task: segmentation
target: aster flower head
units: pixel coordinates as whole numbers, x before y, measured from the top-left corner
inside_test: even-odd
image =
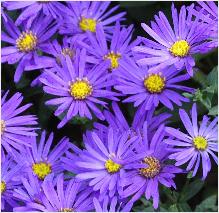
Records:
[[[8,205],[12,207],[17,206],[18,206],[17,200],[13,197],[13,190],[21,184],[20,180],[17,178],[15,177],[19,177],[19,173],[22,168],[22,165],[19,165],[15,163],[12,157],[8,155],[5,159],[5,160],[1,162],[1,210],[5,210],[7,204]]]
[[[112,102],[112,112],[108,110],[104,110],[104,115],[106,119],[108,125],[107,126],[100,123],[94,123],[94,126],[100,135],[101,134],[105,135],[105,134],[108,130],[108,126],[109,126],[118,131],[121,133],[127,131],[130,133],[130,137],[135,136],[138,134],[143,134],[139,131],[142,130],[143,124],[146,120],[147,121],[149,125],[148,126],[149,130],[148,132],[152,133],[163,123],[167,123],[168,121],[167,119],[172,116],[171,115],[167,113],[163,113],[158,115],[154,115],[154,113],[155,109],[153,108],[150,110],[146,111],[141,107],[136,111],[131,125],[130,125],[116,102]]]
[[[204,25],[206,25],[208,26],[208,30],[205,32],[204,33],[208,35],[210,40],[211,41],[207,43],[210,45],[208,45],[210,49],[218,46],[218,6],[212,1],[205,1],[207,2],[202,1],[198,1],[196,2],[200,5],[194,8],[193,13],[196,17],[199,14],[201,9],[204,10],[202,16],[201,14],[200,19],[202,19],[204,23]]]
[[[116,196],[112,197],[114,198],[108,198],[110,197],[106,196],[103,201],[100,202],[96,197],[93,200],[93,201],[95,208],[96,212],[130,212],[130,211],[132,207],[133,203],[128,202],[128,200],[126,199],[120,199]]]
[[[92,198],[93,200],[92,192],[91,188],[87,188],[86,184],[73,178],[69,181],[65,180],[63,174],[59,174],[56,181],[53,175],[47,176],[42,184],[43,198],[41,203],[34,202],[30,202],[26,204],[27,208],[32,208],[32,211],[49,212],[85,212],[93,210],[93,205]],[[25,207],[18,207],[13,209],[15,211],[22,211]]]
[[[95,58],[97,64],[103,63],[107,59],[110,63],[108,70],[111,72],[115,70],[116,71],[118,71],[117,67],[118,68],[121,60],[126,57],[131,57],[132,53],[131,49],[136,45],[136,42],[131,42],[132,37],[133,25],[129,26],[128,28],[122,27],[121,26],[119,22],[117,22],[115,26],[113,34],[109,41],[110,45],[108,45],[107,39],[107,35],[104,31],[104,29],[101,24],[96,27],[96,33],[87,32],[87,37],[88,39],[83,41],[79,41],[78,44],[83,47],[86,48],[87,52]]]
[[[163,185],[167,187],[172,187],[177,188],[173,180],[176,174],[181,172],[182,170],[174,166],[167,163],[168,157],[170,153],[168,145],[163,142],[165,136],[164,125],[160,125],[160,126],[149,141],[148,137],[147,122],[145,122],[143,126],[143,138],[141,142],[135,147],[135,155],[129,160],[124,168],[125,172],[122,179],[123,193],[122,197],[127,197],[132,196],[130,202],[133,202],[137,200],[144,194],[148,201],[151,197],[153,200],[153,206],[155,209],[158,208],[159,200],[159,184]]]
[[[105,196],[113,197],[117,193],[121,193],[122,189],[120,180],[123,173],[123,168],[126,163],[126,159],[133,155],[133,145],[137,142],[138,138],[137,136],[130,138],[128,132],[121,134],[111,128],[109,128],[106,138],[102,139],[98,136],[96,132],[88,132],[84,137],[85,150],[83,150],[76,155],[73,162],[72,159],[66,160],[63,162],[66,164],[71,164],[75,161],[75,167],[73,171],[74,173],[76,170],[76,178],[89,181],[89,186],[91,186],[94,191],[100,192],[99,199],[100,201],[104,199]],[[72,154],[73,156],[76,154]]]
[[[52,173],[57,174],[62,172],[63,170],[60,159],[65,153],[68,149],[69,139],[65,137],[61,139],[59,143],[52,149],[51,148],[53,141],[54,136],[52,132],[46,141],[46,133],[47,132],[43,131],[40,138],[39,142],[39,144],[37,139],[32,137],[31,142],[31,147],[25,148],[25,149],[21,151],[20,156],[18,153],[15,160],[19,163],[24,161],[25,165],[24,170],[27,174],[30,173],[34,174],[39,180],[43,181],[47,175],[51,174]]]
[[[62,43],[59,43],[57,39],[55,39],[47,44],[43,45],[41,45],[41,49],[44,53],[49,54],[54,61],[54,66],[53,66],[54,68],[56,64],[61,65],[61,59],[62,57],[66,58],[66,56],[70,56],[68,57],[73,61],[74,61],[76,50],[78,47],[78,43],[77,45],[78,39],[74,38],[75,39],[71,39],[71,42],[68,42],[68,37],[64,37],[62,41]],[[93,59],[93,57],[87,55],[86,58],[86,62],[91,63],[97,62]],[[33,68],[37,69],[42,68],[36,66]]]
[[[160,102],[166,107],[172,110],[173,106],[172,102],[181,107],[182,102],[186,102],[190,100],[176,92],[178,90],[184,91],[193,92],[193,89],[188,87],[179,85],[180,82],[187,80],[191,77],[187,74],[179,74],[174,66],[161,70],[157,73],[149,73],[148,67],[140,67],[130,60],[128,61],[120,61],[121,69],[118,80],[115,89],[119,91],[125,95],[131,96],[127,98],[122,102],[134,102],[134,106],[137,107],[143,105],[144,110],[149,110],[154,107],[157,107]]]
[[[166,139],[164,142],[173,146],[174,146],[173,151],[174,153],[169,156],[170,159],[176,159],[176,166],[182,165],[188,163],[186,170],[188,171],[193,170],[193,176],[195,176],[201,163],[202,164],[203,176],[204,180],[211,169],[211,164],[210,155],[218,165],[218,159],[214,152],[218,152],[218,137],[217,133],[218,129],[217,122],[218,118],[216,117],[212,122],[208,121],[211,120],[206,116],[204,116],[202,122],[198,125],[196,104],[193,104],[191,112],[191,120],[188,114],[182,109],[179,110],[179,114],[182,122],[187,132],[188,133],[184,133],[179,130],[170,127],[166,127],[166,132],[175,138],[173,139]]]
[[[1,40],[5,42],[10,44],[10,46],[5,47],[1,49],[2,57],[1,56],[2,63],[14,64],[18,63],[17,66],[14,77],[14,82],[18,82],[24,70],[26,70],[26,67],[32,65],[36,65],[41,68],[51,67],[53,63],[53,60],[46,56],[39,56],[37,51],[41,51],[41,46],[46,43],[47,43],[50,38],[54,35],[57,30],[58,26],[56,22],[53,22],[51,17],[46,17],[41,15],[33,22],[30,28],[28,28],[23,24],[18,28],[11,19],[4,23],[4,28],[7,32],[2,32],[1,36]]]
[[[42,51],[50,56],[51,60],[53,60],[53,64],[51,64],[51,67],[55,67],[57,63],[59,65],[61,64],[60,60],[60,56],[62,56],[66,57],[68,55],[72,61],[74,59],[76,48],[76,42],[70,42],[72,43],[67,42],[68,38],[66,37],[64,37],[61,45],[56,38],[55,39],[47,44],[43,45],[41,45],[41,49]],[[41,74],[35,79],[32,81],[31,86],[41,85],[40,78],[42,78],[46,77],[46,74],[42,70]],[[40,64],[35,64],[37,65],[32,65],[27,67],[27,69],[39,69],[43,66]]]
[[[37,128],[35,126],[37,123],[35,115],[21,115],[33,104],[26,104],[22,106],[21,105],[23,98],[22,94],[18,92],[8,99],[9,90],[2,96],[1,103],[1,144],[8,153],[13,154],[13,148],[17,149],[19,150],[23,148],[23,146],[30,146],[30,142],[28,138],[32,136],[33,137],[38,135],[34,132]]]
[[[11,1],[7,1],[2,4],[6,7],[6,9],[10,11],[21,9],[22,9],[22,11],[14,24],[19,25],[23,23],[26,23],[27,27],[29,28],[34,20],[38,18],[42,13],[46,16],[50,16],[54,19],[59,19],[63,18],[64,14],[70,14],[71,11],[62,3],[57,1]]]
[[[193,56],[194,54],[199,53],[205,49],[205,45],[208,49],[208,42],[207,44],[208,35],[204,36],[204,32],[208,30],[208,26],[203,24],[201,28],[200,25],[203,22],[199,22],[202,11],[197,16],[193,22],[192,18],[193,8],[189,7],[187,12],[185,6],[182,6],[179,13],[177,11],[173,3],[172,7],[172,11],[173,29],[163,12],[159,12],[159,14],[155,16],[155,21],[151,21],[151,27],[143,23],[142,22],[142,27],[154,40],[143,38],[143,45],[135,47],[133,50],[138,52],[143,53],[144,57],[138,60],[138,64],[143,65],[151,65],[150,72],[155,72],[168,66],[173,65],[179,70],[185,68],[191,77],[193,74],[193,67],[195,66],[195,62]]]
[[[59,106],[55,112],[55,115],[58,116],[64,113],[65,115],[61,122],[59,123],[58,128],[62,127],[71,119],[78,114],[81,117],[85,117],[92,120],[92,116],[91,112],[95,114],[99,119],[104,120],[104,115],[98,107],[99,105],[106,106],[107,103],[101,99],[103,98],[111,100],[118,100],[114,97],[118,94],[111,91],[109,87],[114,84],[114,80],[108,80],[108,76],[105,72],[106,68],[108,65],[107,63],[99,65],[92,67],[88,66],[86,62],[86,53],[85,49],[80,50],[77,48],[74,61],[70,60],[69,56],[61,59],[61,66],[56,65],[55,69],[45,70],[45,73],[47,73],[47,78],[42,78],[41,81],[44,85],[44,91],[49,94],[54,95],[59,97],[50,100],[45,103],[51,105],[57,105]]]
[[[80,1],[76,2],[68,2],[67,4],[70,10],[72,11],[70,15],[64,17],[64,20],[62,20],[62,24],[60,29],[60,33],[72,36],[76,34],[80,34],[83,35],[86,31],[95,32],[97,27],[100,23],[103,27],[104,31],[107,35],[111,34],[112,28],[114,27],[110,26],[110,25],[117,21],[122,21],[125,14],[125,12],[121,12],[117,14],[113,15],[113,13],[117,10],[119,6],[116,6],[108,10],[108,8],[110,4],[110,2],[106,1],[103,2],[99,1]]]
[[[29,205],[24,206],[24,204],[34,202],[38,203],[42,203],[43,195],[43,193],[41,187],[42,183],[37,177],[32,174],[34,173],[30,173],[29,172],[28,177],[21,177],[21,185],[15,189],[14,188],[13,197],[22,202],[21,206],[19,206],[19,210],[25,212],[32,210],[32,207],[28,206]]]

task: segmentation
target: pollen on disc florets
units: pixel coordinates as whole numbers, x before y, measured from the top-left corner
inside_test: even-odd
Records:
[[[41,162],[39,163],[35,163],[32,165],[32,169],[34,173],[35,174],[36,174],[39,179],[44,180],[45,177],[52,172],[52,169],[50,164],[49,163]]]
[[[194,138],[193,137],[193,141],[194,147],[198,150],[203,151],[207,148],[208,144],[207,140],[203,137],[202,136],[198,136]]]
[[[149,166],[146,168],[142,168],[139,170],[141,175],[142,175],[147,178],[152,178],[156,176],[160,171],[161,167],[159,160],[154,157],[150,157],[152,156],[148,157],[145,157],[142,162],[143,163],[147,164]]]
[[[76,81],[71,83],[70,86],[70,93],[73,98],[77,100],[82,100],[86,98],[90,95],[92,94],[93,89],[89,82],[86,78],[82,79],[76,79]]]
[[[108,172],[111,173],[115,173],[119,171],[121,167],[121,165],[116,163],[110,159],[108,159],[105,163],[105,167]]]
[[[27,32],[22,32],[18,39],[16,41],[16,45],[19,50],[19,51],[24,52],[29,52],[35,49],[37,44],[37,38],[36,34],[35,34],[31,31],[25,31]]]
[[[121,58],[121,54],[117,53],[114,53],[112,50],[111,52],[104,56],[105,61],[106,59],[110,60],[111,64],[110,70],[111,68],[111,70],[119,67],[119,59]]]
[[[5,126],[5,121],[3,120],[1,120],[1,135],[4,133],[6,125]]]
[[[1,181],[1,194],[5,192],[6,190],[6,183],[3,181]]]
[[[169,50],[172,54],[173,55],[179,57],[186,57],[184,56],[188,55],[190,48],[190,47],[189,43],[185,40],[181,40],[177,41],[173,44]]]
[[[165,78],[160,75],[162,74],[150,74],[149,76],[144,79],[144,85],[147,90],[151,93],[161,93],[163,90],[165,86]]]
[[[71,208],[61,208],[59,212],[73,212],[73,209]]]
[[[70,58],[74,58],[73,57],[75,53],[74,50],[67,47],[68,48],[63,48],[61,53],[65,56],[67,56],[67,54]]]
[[[86,18],[82,17],[79,23],[79,28],[80,26],[81,30],[86,31],[95,32],[96,30],[96,23],[97,23],[95,19],[90,18]]]

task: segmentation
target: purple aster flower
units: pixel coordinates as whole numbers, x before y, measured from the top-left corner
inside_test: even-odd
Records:
[[[35,130],[37,129],[34,125],[38,124],[37,123],[37,118],[33,115],[21,115],[24,111],[28,109],[32,104],[26,104],[22,106],[20,106],[23,99],[22,94],[17,92],[12,97],[7,100],[7,98],[9,91],[6,91],[1,100],[1,143],[4,148],[8,153],[13,154],[13,150],[12,147],[19,150],[23,148],[23,146],[30,146],[30,142],[28,138],[28,137],[32,136],[36,136]]]
[[[54,64],[50,67],[54,67],[57,65],[55,64],[61,65],[61,56],[65,56],[63,57],[69,56],[72,61],[74,61],[76,50],[78,47],[77,43],[79,38],[76,39],[76,36],[73,40],[72,38],[70,44],[68,41],[68,37],[64,37],[61,45],[56,39],[49,43],[41,46],[41,49],[42,51],[50,56],[54,62]],[[46,75],[42,70],[42,73],[31,83],[31,87],[32,86],[40,85],[41,83],[38,79],[46,77]],[[96,60],[94,58],[94,57],[86,55],[86,62],[88,63],[92,63],[92,64],[96,63]],[[41,65],[32,65],[26,67],[26,70],[40,69],[41,67]]]
[[[218,6],[212,1],[205,1],[207,2],[201,1],[197,1],[197,2],[201,7],[198,6],[196,7],[197,11],[195,10],[193,10],[194,15],[197,16],[200,12],[200,11],[203,7],[203,15],[199,17],[208,25],[208,30],[205,32],[204,33],[210,36],[210,42],[208,42],[209,46],[210,49],[218,46]],[[208,48],[207,51],[209,51]]]
[[[59,143],[52,149],[51,148],[54,136],[52,132],[46,141],[46,133],[44,130],[41,135],[41,137],[39,143],[37,143],[37,141],[36,137],[31,139],[31,146],[30,148],[28,147],[24,149],[20,153],[17,153],[15,160],[19,163],[21,162],[25,164],[24,171],[26,173],[32,173],[40,180],[44,180],[44,178],[48,175],[52,173],[57,174],[62,172],[63,170],[60,159],[65,153],[68,149],[69,139],[65,137],[61,139]]]
[[[107,59],[110,63],[109,68],[108,68],[111,72],[115,70],[116,72],[120,70],[116,69],[119,67],[120,61],[124,59],[123,58],[132,56],[132,52],[131,49],[138,43],[134,42],[130,43],[132,38],[133,25],[132,25],[127,28],[123,27],[123,29],[120,25],[117,21],[111,40],[110,38],[110,46],[108,49],[107,40],[107,36],[104,32],[102,25],[98,25],[96,28],[96,35],[91,33],[92,32],[87,32],[88,42],[87,40],[83,41],[79,41],[78,44],[85,48],[86,48],[87,52],[95,57],[97,65],[98,64],[103,63]]]
[[[158,13],[160,14],[155,16],[155,23],[153,20],[150,27],[142,22],[142,27],[154,40],[143,38],[144,45],[135,47],[133,50],[144,54],[144,58],[137,60],[138,64],[143,65],[156,65],[150,68],[150,72],[158,71],[173,64],[178,70],[185,68],[191,77],[193,74],[193,68],[195,64],[194,58],[192,56],[197,53],[200,53],[202,49],[206,46],[208,46],[207,42],[208,35],[204,36],[204,32],[208,30],[208,26],[203,24],[201,28],[199,27],[202,22],[198,21],[200,21],[201,11],[194,21],[192,19],[193,7],[189,7],[187,12],[185,6],[182,6],[179,13],[177,11],[173,3],[172,8],[173,29],[162,11]]]
[[[104,116],[100,109],[96,105],[101,105],[105,107],[107,103],[100,99],[104,98],[112,100],[118,100],[114,97],[117,93],[110,91],[109,87],[114,84],[114,80],[108,80],[109,75],[105,73],[108,63],[103,64],[92,67],[88,66],[86,62],[86,53],[85,49],[81,50],[77,49],[75,53],[75,58],[74,62],[70,60],[69,56],[65,57],[61,57],[61,65],[49,70],[45,70],[44,72],[47,73],[48,78],[42,78],[41,81],[45,86],[43,88],[46,93],[54,95],[59,97],[50,100],[45,103],[51,105],[60,105],[55,112],[55,115],[58,116],[65,112],[65,115],[61,122],[59,123],[58,128],[62,127],[71,119],[76,115],[80,115],[80,117],[86,117],[92,120],[92,115],[90,109],[99,119],[104,120]]]
[[[41,46],[46,43],[47,43],[50,38],[54,35],[57,30],[58,25],[54,22],[52,22],[52,18],[41,15],[32,23],[31,28],[28,29],[25,25],[21,25],[20,29],[16,26],[10,18],[7,22],[4,22],[4,27],[7,33],[2,32],[1,37],[2,41],[10,44],[10,46],[4,47],[1,49],[2,55],[1,59],[3,63],[7,62],[9,64],[14,64],[18,63],[17,66],[14,77],[14,82],[18,82],[24,70],[27,65],[37,65],[43,68],[50,67],[53,62],[49,57],[45,56],[39,56],[37,52],[41,50]]]
[[[92,192],[91,188],[88,188],[86,184],[75,179],[74,178],[69,181],[64,181],[63,174],[60,174],[57,178],[55,185],[54,184],[54,180],[53,175],[49,175],[49,176],[45,178],[44,182],[42,184],[42,188],[44,195],[42,201],[42,203],[32,202],[26,204],[27,209],[32,208],[32,212],[37,210],[41,212],[86,212],[94,209],[92,200],[93,200]],[[22,211],[26,209],[25,207],[18,207],[13,209],[15,211]]]
[[[8,205],[12,207],[17,206],[18,206],[17,201],[13,196],[13,190],[21,183],[17,177],[19,177],[19,173],[22,168],[22,165],[17,165],[14,161],[10,156],[7,156],[4,161],[1,162],[1,210],[5,210],[6,206]]]
[[[22,185],[14,189],[13,196],[16,199],[20,201],[22,201],[22,206],[19,206],[19,210],[24,212],[31,211],[32,209],[32,207],[27,206],[23,206],[26,202],[27,203],[35,202],[39,204],[42,203],[43,196],[42,187],[41,189],[42,182],[35,176],[31,173],[29,173],[28,176],[28,178],[24,177],[21,177],[21,179]]]
[[[159,126],[163,123],[168,123],[167,119],[172,116],[168,113],[164,113],[154,116],[154,107],[150,110],[146,111],[141,107],[136,111],[131,125],[130,126],[128,122],[124,116],[117,103],[116,102],[112,102],[112,109],[113,113],[107,110],[104,111],[104,115],[108,124],[108,126],[104,125],[100,123],[94,123],[94,126],[99,133],[100,134],[104,134],[108,131],[108,127],[109,126],[118,131],[121,133],[127,131],[130,133],[130,137],[137,135],[138,133],[142,134],[138,131],[142,129],[143,125],[144,122],[147,121],[149,125],[148,124],[149,131],[147,132],[153,133],[157,128]]]
[[[56,1],[9,1],[3,3],[4,6],[10,11],[19,9],[23,9],[16,21],[14,24],[19,25],[25,22],[26,23],[28,28],[29,28],[34,20],[42,13],[46,16],[50,16],[54,19],[61,19],[67,14],[69,15],[71,12],[63,3]]]
[[[89,186],[93,186],[92,187],[94,191],[100,192],[99,198],[100,202],[106,196],[113,197],[117,193],[122,193],[121,182],[121,177],[124,171],[123,168],[126,163],[126,159],[133,156],[133,146],[137,141],[139,137],[135,136],[130,139],[128,131],[121,134],[111,128],[109,128],[107,136],[105,140],[101,140],[99,136],[94,132],[88,132],[84,137],[85,150],[77,152],[77,156],[75,158],[75,154],[72,154],[74,157],[64,161],[65,164],[72,164],[73,161],[75,165],[67,166],[65,168],[73,168],[72,172],[76,172],[76,178],[89,181]]]
[[[152,197],[153,201],[153,206],[155,209],[158,207],[159,199],[159,183],[169,188],[172,186],[176,188],[175,184],[173,180],[176,174],[181,172],[181,169],[167,163],[169,154],[168,145],[162,142],[165,136],[164,125],[160,125],[150,141],[148,140],[147,131],[147,122],[145,122],[143,128],[143,140],[135,147],[136,151],[134,156],[128,160],[127,159],[127,164],[124,168],[125,172],[122,178],[122,185],[124,188],[123,197],[133,196],[130,202],[138,200],[144,193],[147,200]]]
[[[133,203],[127,202],[127,199],[118,199],[118,197],[114,196],[113,198],[109,198],[107,195],[101,203],[97,198],[92,199],[95,207],[96,212],[130,212],[130,211],[132,207]]]
[[[106,2],[96,1],[80,1],[78,2],[68,2],[67,4],[70,10],[72,11],[70,15],[64,17],[64,20],[62,20],[62,24],[60,29],[60,33],[63,34],[70,35],[72,36],[78,34],[82,34],[82,35],[87,31],[94,32],[96,31],[96,27],[101,24],[103,27],[104,32],[108,35],[111,34],[113,27],[114,26],[110,26],[117,21],[121,21],[125,19],[123,18],[126,13],[125,12],[121,12],[117,14],[113,15],[113,13],[117,10],[119,6],[112,7],[109,11],[108,8],[111,2],[104,1]]]
[[[6,23],[8,19],[8,15],[5,13],[5,8],[3,4],[1,4],[1,12],[2,18],[3,18]]]
[[[185,128],[188,133],[186,134],[176,129],[170,127],[166,127],[166,132],[175,137],[175,139],[166,139],[165,142],[174,146],[173,151],[174,153],[169,156],[170,159],[175,159],[177,166],[188,163],[186,170],[189,171],[193,169],[193,176],[195,176],[201,163],[202,165],[203,175],[203,179],[205,179],[208,173],[211,169],[210,155],[218,165],[218,159],[214,152],[218,152],[218,137],[217,133],[218,129],[217,122],[217,117],[211,122],[209,122],[209,118],[205,115],[198,128],[197,113],[196,105],[194,103],[191,111],[191,115],[192,119],[190,119],[188,114],[182,109],[179,110],[179,114]]]
[[[121,70],[118,78],[118,82],[115,88],[125,95],[131,96],[127,98],[122,102],[134,102],[135,107],[142,105],[145,110],[149,110],[153,107],[157,107],[160,102],[168,108],[172,110],[173,108],[172,102],[181,107],[182,102],[188,102],[189,100],[174,90],[179,90],[184,91],[193,92],[193,89],[188,87],[179,85],[178,83],[186,80],[191,77],[187,74],[179,75],[179,71],[176,70],[174,66],[161,70],[159,70],[159,73],[149,73],[148,68],[146,67],[140,67],[130,61],[126,61],[128,62],[122,61],[120,62]]]

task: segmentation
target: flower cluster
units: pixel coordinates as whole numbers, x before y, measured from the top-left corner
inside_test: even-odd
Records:
[[[98,211],[102,212],[131,211],[134,204],[143,196],[148,200],[152,200],[154,209],[159,208],[160,186],[176,189],[175,177],[191,171],[193,176],[199,176],[199,168],[202,164],[202,179],[206,178],[212,167],[211,157],[217,163],[218,144],[217,139],[217,117],[212,121],[205,115],[199,124],[196,104],[194,103],[191,110],[191,118],[182,107],[182,103],[191,101],[183,93],[194,93],[195,89],[188,86],[187,81],[193,77],[195,64],[195,55],[208,52],[217,46],[218,29],[217,28],[218,18],[217,5],[212,2],[198,2],[187,7],[183,5],[178,12],[172,3],[172,22],[169,21],[163,12],[159,12],[149,26],[145,23],[140,24],[149,37],[132,37],[134,25],[125,26],[125,12],[118,12],[118,6],[113,6],[108,2],[95,1],[91,2],[23,1],[4,1],[2,5],[3,30],[1,36],[3,43],[1,55],[2,62],[15,65],[14,83],[19,83],[24,71],[37,70],[39,74],[30,85],[34,87],[42,87],[44,94],[47,98],[45,105],[54,111],[54,115],[60,119],[57,129],[62,128],[76,117],[80,117],[93,121],[93,128],[83,133],[83,145],[78,147],[66,136],[58,140],[53,134],[41,129],[36,116],[28,111],[32,104],[28,103],[22,104],[23,96],[20,92],[2,91],[1,109],[1,210],[7,211],[72,212]],[[171,127],[171,113],[159,111],[161,107],[171,110],[180,106],[179,115],[185,129]],[[123,110],[121,103],[129,103],[134,106],[132,124]],[[19,15],[15,21],[8,15],[8,11],[17,10]],[[186,168],[181,166],[188,163]]]

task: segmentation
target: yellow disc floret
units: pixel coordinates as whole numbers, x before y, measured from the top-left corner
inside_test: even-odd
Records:
[[[73,209],[71,208],[61,208],[59,212],[73,212]]]
[[[27,32],[22,32],[22,33],[16,41],[16,45],[19,50],[19,51],[24,52],[29,52],[35,49],[37,44],[37,39],[36,34],[35,34],[31,31],[25,31]]]
[[[119,60],[121,58],[121,54],[117,53],[114,53],[113,51],[108,54],[104,56],[105,61],[107,59],[109,59],[111,63],[111,69],[110,67],[111,70],[117,68],[118,68],[119,64],[118,58]]]
[[[51,165],[49,163],[41,162],[40,163],[36,163],[32,165],[32,169],[35,174],[36,174],[39,179],[44,180],[45,177],[52,172]]]
[[[93,90],[92,87],[87,79],[77,79],[75,82],[71,83],[70,88],[70,93],[73,98],[74,96],[74,99],[78,100],[82,100],[89,96],[90,95],[91,95]]]
[[[196,149],[203,151],[207,148],[208,144],[207,140],[203,137],[202,136],[198,136],[194,138],[193,139],[193,143]]]
[[[152,74],[150,75],[144,79],[144,85],[147,90],[151,93],[161,93],[163,90],[165,86],[165,78],[163,77],[159,74]]]
[[[6,183],[3,181],[1,181],[1,194],[5,192],[6,188]]]
[[[172,54],[173,55],[179,57],[185,57],[188,53],[190,49],[190,46],[186,40],[179,40],[181,41],[176,41],[171,47],[169,50]]]
[[[141,162],[148,165],[148,167],[146,168],[141,168],[140,170],[140,174],[147,178],[152,178],[156,176],[160,171],[161,168],[159,160],[158,160],[154,157],[147,157]]]
[[[4,133],[5,129],[5,121],[3,120],[1,120],[1,135]]]
[[[105,163],[105,167],[108,172],[111,173],[115,173],[119,171],[121,167],[121,165],[116,163],[110,159],[108,159]]]
[[[82,28],[80,29],[84,31],[88,31],[95,32],[96,30],[96,20],[91,18],[86,18],[82,17],[81,22],[80,20],[79,27]]]

